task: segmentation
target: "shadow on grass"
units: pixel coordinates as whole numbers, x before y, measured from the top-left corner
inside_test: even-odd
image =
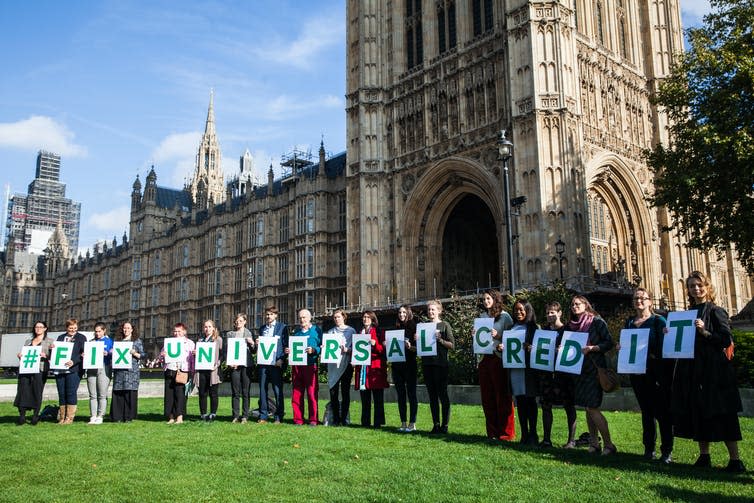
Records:
[[[737,496],[727,495],[722,493],[698,492],[686,489],[681,489],[665,485],[653,485],[648,488],[656,492],[659,497],[674,501],[681,501],[693,503],[707,503],[711,501],[718,503],[751,503],[752,497]]]

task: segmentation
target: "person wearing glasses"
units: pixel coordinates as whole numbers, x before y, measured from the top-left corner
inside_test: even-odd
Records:
[[[633,295],[633,304],[636,314],[627,319],[625,325],[625,329],[649,329],[648,354],[647,352],[646,374],[630,374],[630,381],[641,410],[644,452],[644,457],[650,461],[656,458],[655,445],[657,436],[655,422],[659,425],[660,437],[660,460],[664,463],[671,463],[672,459],[673,439],[672,422],[669,409],[674,360],[662,358],[662,350],[665,328],[667,324],[665,318],[653,312],[651,297],[646,289],[638,288]]]

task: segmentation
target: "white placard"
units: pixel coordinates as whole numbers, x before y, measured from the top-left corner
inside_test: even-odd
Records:
[[[96,341],[92,340],[87,342],[84,344],[83,367],[85,369],[100,369],[104,368],[104,356],[105,346],[104,341]]]
[[[131,353],[133,346],[133,341],[117,341],[113,343],[112,360],[112,369],[132,369],[132,361],[133,357]]]
[[[181,364],[184,362],[185,358],[183,352],[186,339],[182,337],[173,337],[164,339],[164,360],[166,364],[176,363]]]
[[[369,366],[371,363],[371,336],[368,334],[353,334],[352,340],[351,365]]]
[[[389,330],[385,332],[385,344],[387,355],[387,362],[406,362],[405,330],[401,329],[399,330]]]
[[[587,344],[589,334],[585,332],[575,332],[565,331],[561,343],[561,347],[558,353],[556,362],[555,371],[573,374],[580,374],[583,365],[584,357],[582,350]]]
[[[41,346],[21,346],[21,358],[19,362],[19,374],[32,374],[39,373],[41,369]]]
[[[631,328],[633,329],[623,329],[620,333],[620,349],[618,353],[618,357],[617,372],[625,374],[642,374],[646,373],[646,368],[648,352],[648,344],[650,329]]]
[[[57,370],[64,370],[69,368],[64,364],[72,359],[74,342],[54,341],[54,347],[52,350],[50,362],[50,368]]]
[[[216,353],[216,342],[197,342],[195,348],[195,370],[213,370],[218,356]]]
[[[530,357],[529,368],[547,371],[553,371],[554,369],[557,350],[556,345],[558,332],[554,331],[537,329],[534,334],[531,350],[529,356]]]
[[[322,352],[321,351],[320,362],[323,364],[339,364],[342,354],[342,347],[345,343],[344,338],[341,334],[329,332],[323,335]]]
[[[257,361],[257,365],[275,365],[276,361],[277,347],[279,343],[280,336],[262,336],[258,338]]]
[[[493,328],[494,318],[478,318],[474,319],[473,328],[473,352],[476,354],[493,354],[495,345],[491,332]]]
[[[694,358],[694,345],[696,333],[695,321],[697,318],[697,310],[688,310],[690,311],[672,312],[668,313],[667,322],[668,333],[664,333],[662,357],[667,358],[689,359]]]
[[[437,330],[437,323],[419,323],[416,330],[417,338],[417,356],[437,356],[437,340],[436,336]]]
[[[526,368],[526,357],[524,345],[526,334],[526,330],[507,330],[502,333],[503,348],[502,366],[506,368]]]
[[[245,338],[231,337],[226,340],[227,347],[226,362],[227,366],[248,366],[248,358],[247,343]]]
[[[308,361],[306,350],[308,338],[307,336],[289,336],[289,346],[288,363],[292,366],[302,366],[307,365]]]

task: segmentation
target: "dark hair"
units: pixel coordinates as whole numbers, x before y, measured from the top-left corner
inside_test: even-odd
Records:
[[[562,307],[560,303],[556,301],[552,301],[547,303],[545,307],[545,311],[548,311],[552,309],[555,310],[563,312],[562,311]]]
[[[486,294],[490,296],[493,300],[493,303],[488,313],[494,318],[497,318],[503,311],[503,303],[502,294],[498,290],[492,289],[488,289],[483,292],[482,297]]]
[[[376,313],[373,311],[369,310],[364,312],[362,317],[363,319],[363,316],[368,316],[371,320],[371,326],[377,327],[378,325],[378,321]]]
[[[33,324],[33,328],[38,324],[42,324],[45,330],[44,331],[44,337],[47,337],[48,327],[47,323],[44,321],[40,320],[36,320]],[[34,330],[32,330],[32,336],[34,336]]]
[[[412,320],[414,316],[410,305],[408,304],[404,304],[399,307],[399,311],[401,309],[405,309],[407,313],[407,316],[406,321]]]
[[[106,324],[102,322],[99,322],[94,325],[94,329],[100,328],[107,332],[107,328]]]
[[[135,340],[139,338],[138,331],[136,325],[130,321],[128,320],[122,322],[119,326],[118,331],[119,340],[123,340],[125,336],[124,337],[123,327],[127,322],[132,328],[132,333],[131,340],[135,341]],[[185,330],[185,325],[184,328]]]
[[[278,314],[278,309],[275,305],[272,305],[265,307],[265,313],[268,312],[275,314]]]
[[[515,311],[515,305],[520,303],[523,307],[525,312],[525,317],[524,322],[527,327],[532,325],[536,325],[536,315],[533,307],[532,307],[531,303],[524,299],[520,299],[515,301],[513,305]]]
[[[179,322],[174,325],[174,328],[179,328],[186,332],[188,331],[187,327],[184,323],[180,322]]]

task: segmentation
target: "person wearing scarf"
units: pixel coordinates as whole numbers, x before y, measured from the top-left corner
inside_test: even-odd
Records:
[[[598,367],[606,368],[607,362],[605,353],[613,348],[613,342],[606,323],[594,310],[586,297],[579,295],[572,297],[571,306],[571,318],[567,326],[567,331],[588,333],[587,345],[581,349],[585,356],[581,372],[575,379],[575,405],[585,407],[586,417],[590,438],[589,452],[593,454],[611,455],[617,453],[617,448],[612,442],[607,421],[600,409],[602,402],[603,392],[598,379]],[[604,450],[601,449],[598,432],[604,442]]]

